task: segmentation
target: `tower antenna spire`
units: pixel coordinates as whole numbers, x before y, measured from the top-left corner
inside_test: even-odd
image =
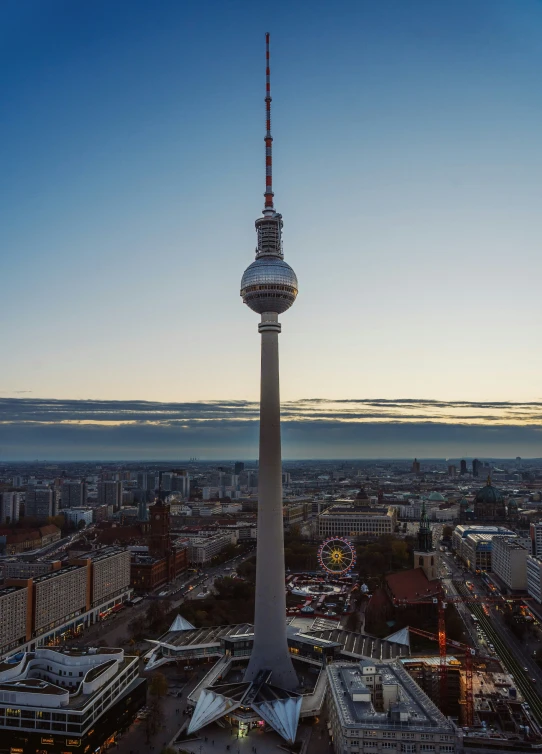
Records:
[[[273,193],[272,184],[272,144],[273,140],[271,134],[271,107],[270,72],[270,34],[266,32],[266,94],[265,98],[266,110],[265,156],[266,176],[264,214],[274,213]]]

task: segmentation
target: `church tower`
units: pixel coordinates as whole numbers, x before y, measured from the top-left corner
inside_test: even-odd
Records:
[[[437,554],[432,541],[432,534],[424,501],[422,507],[417,546],[414,552],[414,567],[421,567],[429,581],[434,580],[438,578],[437,558]]]

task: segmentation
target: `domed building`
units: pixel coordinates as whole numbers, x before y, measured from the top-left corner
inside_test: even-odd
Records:
[[[471,505],[465,506],[466,500],[462,500],[460,504],[460,522],[464,523],[468,521],[473,521],[490,524],[501,523],[506,523],[509,518],[509,512],[507,509],[505,496],[503,492],[491,484],[491,478],[488,477],[486,485],[477,491]],[[513,518],[517,513],[511,505],[510,513]]]

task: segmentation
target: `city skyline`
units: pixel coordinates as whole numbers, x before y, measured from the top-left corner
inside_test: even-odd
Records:
[[[137,401],[66,401],[0,398],[0,460],[176,460],[197,457],[201,460],[256,458],[258,442],[258,405],[256,401],[218,401],[183,403],[165,403]],[[284,459],[403,458],[423,458],[470,457],[489,458],[542,457],[540,450],[542,407],[541,403],[517,404],[461,402],[457,405],[431,400],[358,400],[281,402]]]
[[[285,219],[285,252],[303,281],[302,305],[292,311],[282,341],[286,457],[330,457],[328,445],[342,458],[347,447],[368,457],[382,457],[379,443],[388,444],[390,457],[420,455],[429,447],[460,455],[539,455],[541,352],[533,346],[540,323],[537,281],[542,268],[538,251],[542,105],[536,97],[542,10],[534,1],[519,6],[507,2],[399,3],[343,3],[337,9],[317,2],[310,15],[279,1],[270,24],[278,57],[274,73],[282,95],[276,103],[276,190]],[[229,9],[215,2],[213,14],[165,0],[156,8],[134,1],[127,10],[100,2],[74,8],[57,1],[45,12],[37,2],[8,3],[0,10],[9,64],[0,75],[11,105],[0,131],[5,175],[0,243],[7,252],[4,266],[5,310],[12,313],[0,337],[5,354],[0,396],[6,399],[0,444],[17,458],[65,452],[95,453],[117,441],[130,455],[166,445],[198,455],[209,441],[208,452],[220,458],[232,443],[239,455],[255,454],[255,427],[245,408],[257,399],[258,356],[252,347],[250,324],[237,297],[238,272],[254,245],[251,223],[261,204],[261,157],[259,47],[267,22],[264,10],[246,14],[247,3]],[[191,419],[182,430],[172,422],[89,419],[75,427],[79,410],[35,424],[24,407],[51,399],[84,409],[88,400],[121,401],[123,415],[132,403],[191,404],[205,417],[209,403],[239,410],[238,418]],[[361,395],[369,402],[396,402],[394,410],[363,410],[348,416],[340,404]],[[314,417],[306,406],[328,401],[327,416]],[[298,416],[289,415],[294,404],[305,406]],[[427,396],[443,407],[436,416]],[[410,402],[427,407],[415,416]],[[529,408],[516,411],[506,406],[519,403]],[[457,402],[473,407],[462,414]]]

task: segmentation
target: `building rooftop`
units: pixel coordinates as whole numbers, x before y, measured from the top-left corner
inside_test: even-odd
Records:
[[[389,589],[392,595],[396,600],[405,601],[417,601],[432,598],[439,594],[440,582],[437,580],[429,581],[422,568],[418,567],[413,569],[392,574],[385,577]]]
[[[304,631],[301,635],[330,642],[340,645],[342,654],[356,658],[369,657],[378,661],[393,659],[402,656],[408,656],[410,652],[408,647],[402,644],[355,632],[335,628],[333,629],[313,629]]]
[[[401,730],[431,731],[455,735],[455,726],[445,718],[435,705],[417,685],[400,664],[390,663],[375,663],[375,674],[380,676],[382,685],[398,688],[397,701],[386,711],[378,711],[370,699],[370,692],[366,685],[366,679],[361,664],[347,663],[336,663],[327,667],[329,683],[343,726],[355,728],[366,726],[373,729],[384,728],[393,728]],[[372,670],[367,666],[366,671]]]

